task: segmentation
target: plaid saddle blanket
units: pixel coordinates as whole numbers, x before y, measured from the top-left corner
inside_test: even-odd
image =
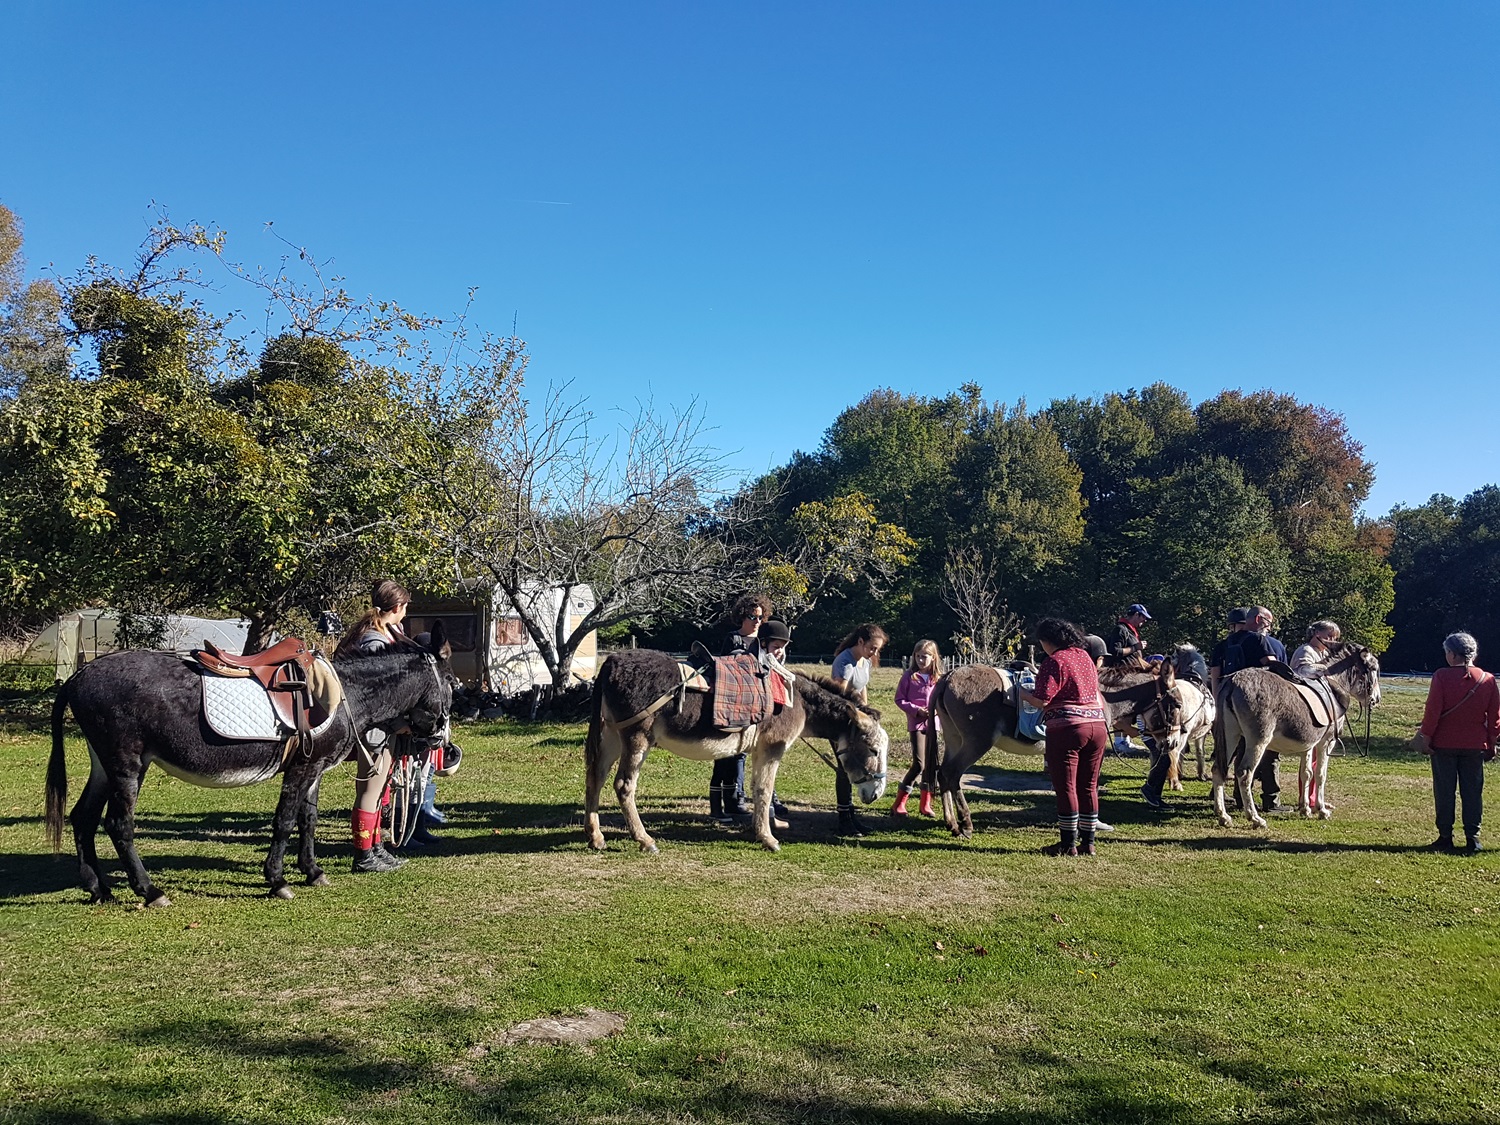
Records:
[[[713,722],[715,727],[724,730],[740,730],[762,722],[771,713],[770,698],[763,670],[757,657],[745,653],[732,656],[714,658],[713,707]]]

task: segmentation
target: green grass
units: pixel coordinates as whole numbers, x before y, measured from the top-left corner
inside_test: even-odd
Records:
[[[1331,769],[1332,821],[1274,817],[1268,832],[1216,826],[1201,782],[1153,814],[1138,801],[1142,761],[1107,761],[1104,815],[1118,826],[1095,859],[1055,860],[1035,854],[1052,836],[1049,795],[974,793],[976,838],[959,843],[933,823],[891,824],[857,844],[835,840],[830,771],[804,746],[792,750],[780,781],[795,818],[779,856],[706,820],[707,766],[653,753],[643,772],[643,812],[663,851],[642,857],[610,815],[606,854],[583,847],[581,727],[497,723],[463,731],[465,767],[440,793],[454,820],[441,847],[388,876],[347,874],[348,768],[326,780],[320,845],[335,885],[268,901],[259,874],[276,787],[209,792],[153,774],[140,798],[140,850],[174,908],[140,911],[126,887],[117,906],[87,906],[71,861],[47,853],[39,817],[47,740],[14,730],[0,748],[0,1122],[899,1122],[1500,1121],[1493,1039],[1500,1022],[1496,859],[1430,855],[1431,800],[1425,765],[1399,748],[1422,702],[1421,689],[1393,687],[1377,714],[1373,755],[1339,757]],[[624,1031],[587,1049],[504,1045],[503,1030],[524,1019],[594,1007],[628,1016]],[[68,761],[75,796],[88,758],[72,739]],[[895,675],[880,675],[874,701],[889,704]],[[1000,759],[993,765],[1035,772],[1038,759]],[[893,747],[906,745],[892,707]]]

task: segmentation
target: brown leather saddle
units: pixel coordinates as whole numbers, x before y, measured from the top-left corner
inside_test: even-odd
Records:
[[[312,729],[328,718],[316,704],[309,677],[317,653],[298,637],[287,637],[261,652],[244,655],[228,653],[207,639],[203,648],[192,651],[191,658],[208,673],[226,677],[255,679],[265,691],[279,722],[287,729],[295,732],[297,741],[306,753],[311,751]]]

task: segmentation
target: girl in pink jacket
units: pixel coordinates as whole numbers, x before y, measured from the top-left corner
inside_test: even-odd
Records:
[[[900,784],[898,795],[891,811],[892,816],[908,816],[907,806],[913,783],[921,777],[919,813],[924,816],[933,817],[932,793],[935,786],[938,757],[938,721],[930,705],[932,692],[940,673],[941,660],[936,643],[931,640],[920,640],[915,646],[907,670],[902,676],[895,695],[895,703],[906,713],[912,749],[912,764]]]

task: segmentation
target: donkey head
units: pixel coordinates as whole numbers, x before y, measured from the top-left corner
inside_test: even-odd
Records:
[[[868,804],[877,800],[883,795],[886,786],[889,748],[889,736],[880,722],[880,713],[871,707],[848,703],[849,728],[834,741],[834,748],[840,765],[852,784],[857,787],[861,802]]]
[[[1139,713],[1145,733],[1149,735],[1165,749],[1175,752],[1185,737],[1186,708],[1177,688],[1177,679],[1175,669],[1170,661],[1162,661],[1156,665],[1156,696]]]
[[[1347,690],[1362,703],[1368,706],[1376,706],[1380,701],[1380,667],[1378,659],[1367,647],[1350,642],[1346,642],[1330,651],[1328,659],[1328,679],[1341,681]]]
[[[415,645],[421,651],[425,670],[430,672],[430,680],[424,683],[418,698],[405,715],[416,739],[429,746],[443,745],[449,740],[449,718],[451,710],[454,679],[448,662],[452,652],[442,622],[437,621],[425,644]]]

